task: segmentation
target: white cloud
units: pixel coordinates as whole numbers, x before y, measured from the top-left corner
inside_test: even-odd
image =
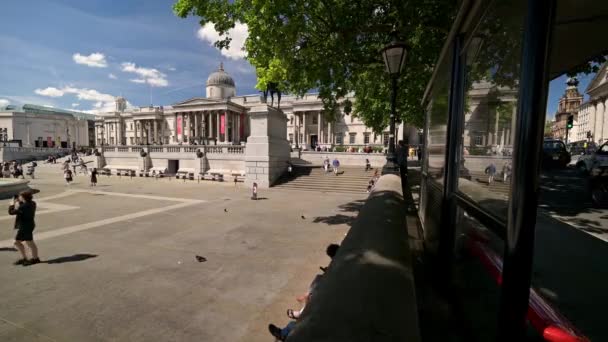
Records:
[[[237,22],[234,28],[229,30],[227,33],[228,37],[232,38],[229,49],[221,49],[221,54],[229,58],[236,60],[246,57],[246,53],[243,49],[245,41],[248,36],[248,25]],[[220,35],[215,29],[213,23],[208,22],[203,27],[198,30],[197,35],[199,39],[208,43],[212,46],[217,41],[225,38],[225,36]]]
[[[5,99],[0,99],[0,107],[4,107],[10,104],[10,101]]]
[[[71,106],[72,107],[74,108],[79,106],[81,104],[77,103],[72,103]]]
[[[61,88],[49,87],[42,89],[36,89],[35,93],[43,96],[54,97],[60,97],[69,94],[73,94],[80,100],[90,101],[95,102],[94,107],[96,109],[85,112],[101,112],[114,110],[115,106],[115,98],[113,95],[102,93],[94,89],[81,88],[77,88],[70,86],[65,86]],[[78,107],[79,104],[73,102],[72,107],[76,107],[75,103]]]
[[[111,73],[107,76],[111,79],[117,79],[117,75],[116,77],[113,73]]]
[[[49,97],[59,97],[63,96],[65,92],[64,91],[54,87],[48,87],[44,89],[36,89],[35,92],[36,94]]]
[[[174,67],[169,67],[168,70],[171,71],[176,71],[176,68]]]
[[[101,53],[97,52],[96,53],[92,53],[88,56],[77,53],[73,54],[73,59],[77,64],[81,64],[86,65],[90,67],[95,67],[102,68],[107,67],[107,62],[105,59],[105,55]]]
[[[135,63],[123,62],[121,70],[124,72],[137,74],[140,78],[132,79],[131,78],[131,82],[138,83],[146,83],[154,87],[165,87],[169,84],[165,74],[156,69],[152,68],[148,68],[138,67]]]

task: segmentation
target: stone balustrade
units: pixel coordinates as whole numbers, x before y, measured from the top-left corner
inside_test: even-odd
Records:
[[[213,154],[234,154],[241,155],[245,153],[246,146],[234,145],[188,145],[184,146],[178,145],[145,145],[143,146],[105,146],[101,147],[102,152],[117,153],[131,153],[135,152],[139,153],[140,151],[145,150],[149,153],[195,153],[200,150],[201,152]]]

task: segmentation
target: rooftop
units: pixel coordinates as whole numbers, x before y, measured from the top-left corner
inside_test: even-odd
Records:
[[[22,105],[8,105],[4,107],[0,107],[0,111],[7,112],[15,112],[35,114],[40,114],[59,115],[70,116],[81,119],[93,120],[95,115],[82,112],[75,111],[63,109],[52,107],[43,106],[31,104],[24,104]]]

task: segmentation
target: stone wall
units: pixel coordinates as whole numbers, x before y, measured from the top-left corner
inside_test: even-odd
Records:
[[[17,160],[37,160],[44,159],[50,155],[61,154],[69,154],[70,149],[41,148],[24,147],[0,147],[0,157],[2,162],[6,161]]]

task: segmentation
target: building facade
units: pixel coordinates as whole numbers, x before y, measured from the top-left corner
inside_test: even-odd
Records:
[[[126,99],[121,97],[117,98],[115,111],[98,115],[95,120],[95,144],[100,145],[194,144],[222,144],[237,145],[245,143],[249,133],[250,121],[246,113],[253,107],[267,101],[259,95],[236,96],[235,82],[221,66],[207,78],[205,97],[197,97],[168,106],[155,106],[126,109]],[[387,128],[382,134],[376,134],[354,115],[345,113],[342,104],[334,120],[327,120],[322,113],[323,105],[317,94],[307,94],[301,97],[286,95],[281,97],[280,108],[287,116],[287,137],[293,147],[300,147],[304,149],[329,148],[342,145],[351,147],[372,146],[384,146],[388,144],[389,133]],[[406,126],[406,135],[410,144],[418,144],[418,129]],[[397,130],[397,137],[403,137],[403,124]],[[355,98],[351,96],[346,98],[353,102]],[[274,101],[268,101],[277,106]]]
[[[94,145],[94,128],[93,121],[95,116],[85,113],[29,104],[19,106],[9,105],[0,109],[0,142],[12,141],[26,147],[59,147],[68,148]]]
[[[608,110],[606,109],[608,96],[608,63],[604,63],[600,68],[598,72],[589,84],[585,91],[589,98],[586,102],[581,105],[578,114],[575,118],[574,131],[577,141],[589,140],[601,144],[608,141]]]

